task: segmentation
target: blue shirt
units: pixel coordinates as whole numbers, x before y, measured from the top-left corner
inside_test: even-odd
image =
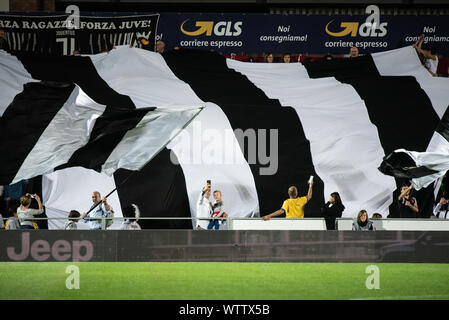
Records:
[[[109,211],[106,210],[104,203],[103,203],[99,205],[86,216],[82,221],[85,223],[89,222],[90,224],[90,229],[93,230],[98,230],[102,229],[102,220],[97,218],[103,218],[108,217],[111,213],[112,209],[111,205]],[[95,206],[94,204],[92,207]]]

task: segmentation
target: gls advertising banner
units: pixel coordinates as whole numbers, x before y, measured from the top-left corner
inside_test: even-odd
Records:
[[[78,25],[71,29],[69,15],[35,16],[0,15],[0,29],[5,30],[5,36],[11,51],[31,52],[70,55],[76,50],[86,54],[92,54],[110,50],[112,46],[132,44],[134,46],[154,51],[157,26],[159,14],[124,16],[118,16],[114,17],[108,16],[97,17],[80,15]]]
[[[351,46],[358,46],[361,53],[370,53],[392,49],[402,46],[414,44],[421,34],[425,35],[424,43],[431,43],[438,53],[449,54],[449,16],[381,16],[378,24],[365,23],[369,15],[346,16],[342,15],[329,16],[325,15],[280,15],[258,14],[162,14],[158,30],[158,38],[165,41],[169,49],[175,46],[208,50],[213,50],[223,53],[252,53],[271,52],[280,53],[284,52],[295,53],[348,53]]]

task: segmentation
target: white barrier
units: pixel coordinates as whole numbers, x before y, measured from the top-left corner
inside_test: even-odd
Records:
[[[259,218],[234,218],[229,220],[228,230],[326,230],[326,226],[324,218],[288,218],[290,219],[282,218],[272,218],[266,221]]]
[[[437,219],[397,219],[392,218],[388,219],[371,219],[377,231],[378,230],[407,231],[449,231],[449,219],[445,220]],[[357,219],[347,218],[336,218],[338,230],[352,230],[352,223]]]

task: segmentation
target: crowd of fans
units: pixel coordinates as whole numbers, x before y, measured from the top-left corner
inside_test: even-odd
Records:
[[[8,230],[23,229],[39,229],[35,217],[46,217],[44,213],[44,207],[38,194],[23,193],[28,181],[24,180],[8,186],[0,186],[0,228]],[[99,192],[95,191],[92,195],[92,205],[89,211],[81,214],[75,210],[70,211],[63,229],[68,230],[77,230],[77,222],[89,223],[90,230],[97,230],[106,229],[112,225],[114,218],[114,209],[108,204],[106,196],[102,198]],[[218,229],[225,224],[228,216],[225,209],[221,190],[211,191],[211,185],[209,181],[200,192],[197,204],[197,217],[208,220],[207,230]],[[304,206],[312,199],[313,180],[311,178],[307,195],[299,196],[297,186],[291,186],[287,191],[289,198],[284,201],[280,209],[270,214],[262,214],[262,220],[268,220],[274,217],[283,216],[287,218],[304,218]],[[418,202],[413,193],[413,186],[405,183],[400,187],[396,203],[396,207],[400,218],[420,218]],[[325,218],[327,230],[337,230],[336,219],[342,217],[345,207],[338,192],[332,192],[328,200],[321,209],[321,216]],[[140,212],[137,205],[132,204],[122,210],[124,220],[120,229],[127,230],[141,230],[139,223]],[[434,206],[432,218],[437,219],[449,219],[449,197],[444,191],[438,201]],[[375,230],[374,225],[366,210],[361,209],[353,223],[353,230]],[[378,213],[372,213],[371,219],[382,219],[382,215]],[[200,230],[205,228],[198,222],[194,229]],[[212,193],[214,201],[210,200]]]

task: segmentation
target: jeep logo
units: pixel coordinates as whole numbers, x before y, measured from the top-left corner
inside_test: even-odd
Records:
[[[51,245],[47,240],[35,240],[30,244],[30,232],[22,232],[22,242],[21,249],[18,253],[14,247],[7,247],[7,254],[9,259],[16,261],[23,261],[27,259],[30,254],[33,259],[37,261],[44,261],[49,260],[50,257],[57,261],[65,261],[70,260],[75,262],[80,261],[89,261],[93,255],[93,246],[91,242],[87,240],[77,241],[76,240],[71,242],[64,240],[57,240]],[[84,248],[84,254],[82,254],[82,248]]]

